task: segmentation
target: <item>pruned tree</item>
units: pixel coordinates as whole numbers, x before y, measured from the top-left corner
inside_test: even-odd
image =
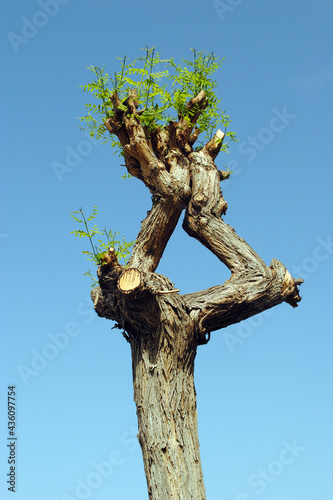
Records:
[[[298,287],[302,280],[293,279],[284,265],[274,258],[268,267],[249,245],[221,218],[228,208],[220,188],[220,182],[229,177],[230,172],[217,169],[216,156],[228,147],[224,139],[233,140],[236,136],[227,130],[229,119],[218,107],[219,102],[214,91],[216,84],[209,76],[221,65],[214,54],[193,53],[194,59],[178,66],[173,60],[161,60],[156,50],[146,48],[144,57],[130,63],[123,59],[120,72],[111,78],[102,70],[92,67],[97,79],[84,87],[100,100],[100,104],[88,104],[88,113],[84,118],[92,133],[101,138],[108,134],[114,146],[120,149],[128,173],[143,182],[152,194],[152,207],[143,221],[127,266],[120,264],[113,246],[99,257],[98,285],[92,289],[91,295],[97,315],[114,321],[131,347],[134,391],[139,430],[138,437],[141,446],[150,499],[206,499],[200,458],[197,425],[196,394],[194,384],[194,363],[198,346],[209,342],[211,332],[224,328],[284,302],[296,307],[300,299]],[[167,278],[155,272],[168,242],[183,212],[183,228],[188,235],[195,238],[216,256],[232,273],[224,284],[182,295]],[[204,134],[204,142],[198,143],[200,134]],[[224,131],[215,128],[221,123]]]

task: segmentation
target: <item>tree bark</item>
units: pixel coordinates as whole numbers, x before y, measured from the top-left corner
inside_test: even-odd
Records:
[[[174,296],[158,300],[161,314],[158,328],[148,336],[140,335],[131,341],[133,371],[134,397],[137,408],[139,435],[148,487],[149,499],[185,499],[202,500],[206,498],[200,458],[197,425],[196,395],[194,385],[194,361],[196,353],[197,340],[191,323],[181,300]]]
[[[176,292],[168,279],[155,273],[142,273],[142,285],[131,292],[122,293],[119,289],[114,289],[122,273],[122,269],[109,271],[103,267],[98,271],[102,289],[97,287],[92,292],[96,312],[100,315],[118,321],[117,326],[125,329],[124,335],[131,346],[134,394],[137,411],[139,432],[138,437],[141,446],[150,499],[185,499],[202,500],[206,498],[200,458],[197,424],[196,394],[194,384],[194,362],[199,341],[195,326],[188,314],[183,298]]]
[[[113,320],[131,346],[134,393],[138,417],[139,435],[150,499],[202,500],[206,498],[200,459],[197,425],[196,395],[194,385],[194,362],[198,345],[208,343],[211,332],[240,321],[283,302],[296,307],[300,299],[297,286],[303,281],[293,279],[285,267],[274,258],[268,267],[248,244],[221,219],[227,208],[219,183],[228,175],[218,170],[214,161],[221,147],[224,134],[220,130],[199,152],[192,149],[199,132],[195,125],[201,110],[207,106],[205,95],[202,91],[187,104],[189,109],[195,106],[195,114],[190,121],[181,117],[166,127],[148,132],[140,123],[133,92],[123,104],[128,107],[128,114],[118,108],[121,104],[116,94],[110,96],[117,114],[105,124],[109,131],[117,135],[124,149],[126,166],[130,173],[145,183],[152,193],[152,208],[143,222],[125,274],[111,248],[98,272],[100,286],[91,290],[95,309],[99,316]],[[224,284],[181,296],[169,280],[155,272],[167,244],[185,208],[183,227],[188,234],[201,242],[229,268],[231,276]],[[139,274],[140,281],[129,283],[118,278]]]

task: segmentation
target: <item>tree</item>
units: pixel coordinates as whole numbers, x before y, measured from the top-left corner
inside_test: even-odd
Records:
[[[98,264],[98,285],[93,288],[91,294],[97,314],[101,317],[113,320],[131,346],[134,391],[139,431],[138,437],[141,446],[150,499],[206,499],[200,459],[197,426],[196,396],[194,384],[194,363],[198,346],[209,342],[211,332],[224,328],[283,302],[296,307],[300,300],[298,285],[303,281],[293,279],[283,264],[274,258],[268,267],[249,245],[221,218],[227,208],[219,183],[230,176],[230,172],[218,170],[215,160],[220,151],[228,149],[223,139],[235,140],[235,135],[227,130],[230,119],[218,109],[219,102],[214,91],[216,82],[209,77],[221,64],[214,54],[193,53],[193,60],[178,66],[173,60],[161,60],[156,50],[146,48],[144,57],[130,63],[123,59],[120,72],[111,79],[102,69],[91,67],[97,79],[83,88],[100,100],[99,104],[87,104],[88,114],[82,118],[96,137],[106,138],[105,131],[123,156],[127,172],[143,182],[152,193],[152,208],[143,222],[127,266],[119,263],[115,246],[99,254],[94,251]],[[155,272],[168,242],[184,210],[183,229],[199,241],[230,269],[231,276],[225,283],[208,289],[181,295],[168,278]],[[203,142],[197,143],[200,134],[206,134]],[[224,129],[211,133],[221,123]]]

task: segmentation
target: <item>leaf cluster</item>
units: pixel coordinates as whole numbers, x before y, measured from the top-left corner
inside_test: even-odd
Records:
[[[235,140],[235,134],[227,131],[230,121],[228,116],[219,108],[220,102],[216,94],[217,83],[211,77],[223,63],[214,53],[208,54],[191,48],[193,60],[182,59],[182,63],[177,63],[173,59],[161,59],[160,54],[153,49],[146,46],[143,50],[144,55],[130,62],[126,56],[120,60],[120,70],[111,77],[102,69],[95,66],[87,67],[95,76],[95,80],[83,86],[83,91],[91,93],[98,101],[86,104],[87,114],[79,119],[88,127],[90,135],[105,141],[111,140],[111,144],[122,154],[122,149],[118,140],[107,132],[104,124],[107,118],[113,118],[115,113],[109,95],[116,92],[121,102],[125,102],[132,90],[136,88],[138,108],[140,112],[140,121],[148,131],[165,126],[171,121],[176,121],[180,116],[189,120],[190,124],[192,118],[198,110],[194,109],[189,110],[186,104],[203,89],[209,102],[207,108],[202,111],[196,125],[204,136],[204,140],[210,140],[217,127],[222,126],[230,140]],[[122,103],[123,110],[127,112],[127,107]],[[226,144],[222,149],[228,148]]]
[[[85,216],[82,207],[77,211],[73,211],[70,215],[76,222],[83,225],[84,229],[82,229],[71,231],[76,237],[86,237],[89,239],[91,250],[85,250],[81,252],[86,255],[88,260],[93,262],[98,265],[103,265],[103,257],[110,247],[114,247],[118,261],[122,259],[126,265],[134,242],[127,243],[124,238],[119,239],[119,232],[113,232],[111,229],[107,230],[106,227],[102,230],[99,229],[96,224],[89,229],[88,223],[97,217],[98,211],[97,207],[94,206],[91,214],[87,219]],[[90,270],[83,274],[90,276],[93,280],[95,284],[99,282],[91,275]],[[93,239],[96,235],[100,236],[96,245]]]

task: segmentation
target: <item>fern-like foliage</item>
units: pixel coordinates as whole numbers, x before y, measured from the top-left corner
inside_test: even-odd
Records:
[[[104,141],[110,141],[117,151],[122,155],[122,148],[116,137],[108,133],[104,124],[106,119],[113,116],[114,112],[112,104],[109,98],[110,94],[116,92],[122,102],[128,97],[130,91],[135,88],[139,105],[141,123],[149,130],[162,127],[172,121],[177,121],[179,116],[186,118],[191,122],[191,117],[195,113],[195,109],[190,112],[185,104],[201,90],[205,91],[209,104],[202,112],[197,123],[200,133],[204,133],[203,141],[199,143],[198,148],[202,146],[203,142],[211,139],[213,134],[218,126],[222,126],[229,140],[235,140],[236,134],[227,130],[230,123],[229,117],[219,108],[220,102],[215,91],[217,84],[211,77],[223,63],[213,52],[209,54],[191,49],[193,56],[192,60],[182,59],[182,64],[177,64],[173,59],[161,59],[159,53],[155,51],[155,47],[151,48],[146,47],[143,49],[144,55],[129,63],[126,56],[120,60],[120,70],[111,77],[102,69],[95,66],[87,67],[95,74],[95,79],[90,83],[83,86],[83,90],[92,94],[98,102],[86,104],[87,114],[80,119],[88,129],[91,136]],[[226,150],[228,146],[228,141],[221,149]]]
[[[81,252],[87,256],[87,260],[91,261],[98,265],[103,265],[103,255],[107,252],[109,247],[113,247],[117,256],[118,261],[122,260],[126,266],[134,242],[127,243],[124,239],[125,238],[119,239],[119,232],[113,232],[104,228],[103,230],[99,230],[96,224],[89,229],[88,223],[97,217],[98,211],[97,207],[94,206],[91,214],[87,219],[85,216],[82,207],[78,210],[71,213],[71,217],[78,223],[83,225],[84,229],[75,230],[70,233],[74,234],[77,237],[86,237],[89,239],[91,250],[85,250]],[[87,275],[92,278],[94,287],[98,282],[91,273],[90,269],[83,275]],[[100,237],[97,241],[97,246],[93,240],[96,235]]]

